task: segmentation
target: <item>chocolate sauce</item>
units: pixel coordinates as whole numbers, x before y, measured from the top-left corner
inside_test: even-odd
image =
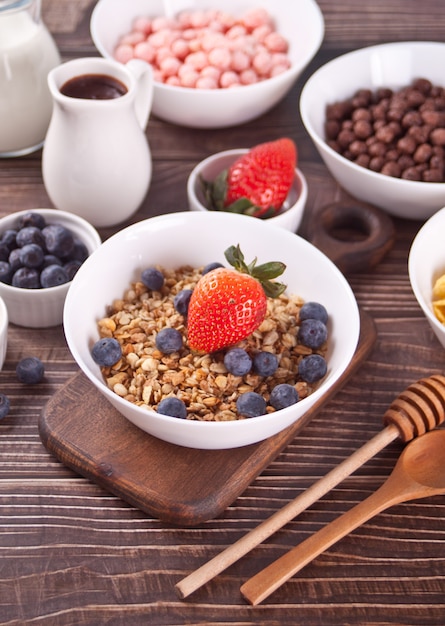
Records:
[[[85,74],[73,78],[64,83],[60,90],[62,94],[69,97],[82,99],[101,100],[114,99],[122,96],[127,93],[127,88],[123,83],[111,76],[99,74]]]

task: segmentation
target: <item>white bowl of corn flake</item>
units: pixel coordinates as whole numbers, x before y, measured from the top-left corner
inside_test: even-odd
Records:
[[[445,349],[445,248],[443,244],[443,235],[445,228],[445,208],[442,208],[423,224],[414,239],[409,254],[408,267],[411,286],[418,303],[435,335]]]
[[[148,433],[168,442],[188,447],[206,449],[222,449],[238,447],[259,442],[281,431],[299,419],[332,387],[348,366],[356,350],[360,327],[358,307],[353,292],[343,275],[327,257],[310,243],[289,231],[246,216],[211,212],[182,212],[151,218],[127,227],[110,238],[85,262],[76,275],[67,296],[64,312],[64,328],[69,348],[80,368],[94,385],[123,416]],[[320,302],[328,312],[328,339],[325,345],[326,375],[310,389],[311,393],[291,406],[254,417],[219,421],[212,420],[220,401],[210,400],[204,416],[197,419],[185,419],[159,414],[153,401],[161,361],[163,369],[174,370],[164,392],[187,399],[189,413],[193,414],[192,400],[175,385],[178,367],[172,354],[165,359],[147,346],[164,326],[177,324],[184,334],[184,351],[179,358],[195,390],[211,387],[218,376],[225,377],[220,362],[213,360],[215,355],[202,355],[199,363],[192,362],[195,369],[191,372],[184,320],[159,314],[153,326],[152,311],[159,308],[162,294],[153,292],[142,296],[145,303],[135,311],[132,300],[135,292],[144,293],[140,273],[149,266],[163,267],[165,275],[185,266],[197,269],[214,262],[228,266],[224,253],[229,247],[239,245],[248,263],[256,257],[259,265],[268,261],[281,261],[287,266],[279,281],[287,285],[286,294],[298,296],[300,302]],[[116,302],[118,312],[124,309],[124,293],[127,301],[124,317],[119,313],[119,333],[124,345],[122,359],[106,375],[112,380],[107,385],[102,371],[92,356],[92,348],[100,337],[99,329],[112,334],[117,326],[109,306]],[[142,395],[149,400],[138,405],[129,399],[132,393],[127,378],[132,369],[150,377],[143,385]],[[267,334],[272,351],[274,331],[283,342],[274,316],[269,314],[257,340],[261,343]],[[294,344],[298,311],[285,316],[293,329],[287,331],[286,341]],[[176,284],[174,279],[171,288],[187,287],[187,282]],[[139,360],[141,345],[148,350]]]

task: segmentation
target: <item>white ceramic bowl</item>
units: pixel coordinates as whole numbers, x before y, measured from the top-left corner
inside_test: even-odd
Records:
[[[2,298],[0,298],[0,371],[2,368],[5,360],[7,348],[8,336],[8,312],[5,304]]]
[[[336,58],[320,68],[309,78],[302,91],[300,102],[300,110],[303,123],[330,172],[340,185],[356,198],[377,206],[398,217],[421,220],[426,219],[445,205],[445,184],[404,180],[371,171],[350,161],[330,148],[325,141],[324,128],[326,105],[351,97],[360,88],[375,90],[380,87],[388,87],[397,90],[408,85],[416,78],[426,78],[436,85],[445,85],[443,70],[445,62],[445,44],[430,42],[396,42],[363,48]]]
[[[17,325],[27,327],[50,327],[62,324],[64,300],[72,281],[52,288],[32,289],[18,288],[0,281],[0,296],[5,302],[8,312],[10,322]],[[57,223],[67,227],[76,236],[84,242],[90,254],[102,243],[99,234],[89,222],[73,214],[54,209],[42,208],[36,208],[31,211],[41,214],[48,224]],[[0,219],[0,235],[6,230],[16,228],[19,217],[31,212],[28,210],[13,213]]]
[[[445,207],[437,212],[421,227],[413,241],[409,254],[408,269],[411,286],[418,303],[438,340],[445,349],[445,325],[440,322],[434,314],[432,306],[432,292],[434,283],[441,275],[445,274],[445,247],[443,243],[443,235],[445,231]]]
[[[207,449],[233,448],[261,441],[277,433],[302,417],[338,379],[350,362],[355,352],[359,334],[359,312],[353,292],[343,275],[327,257],[311,244],[297,235],[247,216],[210,212],[182,212],[151,218],[128,227],[111,237],[87,259],[74,278],[66,300],[64,312],[64,329],[68,345],[74,358],[85,375],[120,413],[143,430],[163,440],[187,447]],[[282,279],[287,283],[289,292],[299,294],[306,300],[318,300],[326,306],[330,316],[328,327],[330,333],[327,375],[315,392],[291,407],[257,418],[227,422],[205,422],[177,419],[139,407],[120,397],[106,386],[99,368],[94,362],[90,353],[91,347],[99,337],[96,322],[105,315],[107,305],[122,295],[132,281],[139,279],[142,269],[154,263],[172,268],[187,264],[198,267],[214,261],[225,263],[224,252],[229,246],[239,243],[247,259],[258,257],[258,264],[270,260],[280,260],[288,265]]]
[[[199,211],[208,211],[202,191],[200,180],[201,177],[208,181],[213,181],[220,172],[229,167],[239,156],[248,152],[248,149],[237,149],[221,152],[213,155],[200,162],[192,171],[188,179],[187,186],[188,201],[190,210]],[[306,204],[308,192],[307,182],[302,172],[297,167],[295,182],[281,210],[276,216],[263,220],[270,224],[276,225],[291,231],[296,232],[301,222]]]
[[[214,128],[233,126],[254,119],[267,111],[280,101],[290,89],[300,74],[318,51],[324,35],[324,19],[315,0],[282,1],[264,0],[260,3],[275,18],[275,27],[290,43],[289,55],[292,64],[290,68],[280,75],[259,83],[236,89],[195,89],[165,85],[159,82],[155,82],[152,113],[165,121],[189,127]],[[133,19],[142,15],[157,16],[165,15],[164,3],[160,0],[99,0],[92,14],[90,27],[93,42],[102,56],[111,58],[118,39],[131,30]],[[238,15],[247,9],[259,7],[257,0],[227,0],[217,3],[206,0],[195,0],[189,4],[195,9],[219,8],[234,15]]]

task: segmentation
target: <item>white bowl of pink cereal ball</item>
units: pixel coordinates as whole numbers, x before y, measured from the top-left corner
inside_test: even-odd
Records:
[[[95,228],[86,220],[70,213],[50,208],[37,208],[15,212],[0,218],[0,295],[6,306],[10,323],[23,327],[44,328],[62,324],[63,310],[65,298],[75,274],[87,257],[101,245],[101,239]]]
[[[445,205],[445,82],[443,68],[445,61],[445,43],[415,41],[389,43],[362,48],[333,59],[315,72],[304,85],[300,101],[300,110],[303,123],[331,174],[344,189],[358,199],[379,207],[395,217],[424,221]]]
[[[223,449],[239,447],[262,441],[296,422],[335,385],[352,360],[359,339],[360,323],[357,302],[345,277],[321,251],[298,235],[248,216],[224,213],[189,211],[151,218],[127,227],[105,241],[78,270],[67,295],[64,311],[64,330],[69,349],[83,373],[120,414],[148,434],[177,445],[203,449]]]
[[[163,120],[180,125],[199,128],[218,128],[236,125],[252,120],[269,110],[284,97],[319,49],[324,35],[324,22],[322,13],[314,0],[275,3],[269,0],[259,3],[255,0],[246,0],[241,4],[235,0],[227,0],[222,4],[203,0],[196,0],[175,15],[166,16],[163,0],[133,0],[127,3],[116,0],[99,0],[93,12],[90,25],[93,42],[101,55],[125,63],[134,58],[141,58],[153,66],[155,80],[152,113]]]

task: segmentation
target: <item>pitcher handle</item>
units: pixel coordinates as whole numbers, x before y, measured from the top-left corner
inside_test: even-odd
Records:
[[[153,71],[151,65],[139,59],[132,59],[126,64],[126,68],[131,72],[136,79],[137,83],[137,91],[135,99],[135,109],[136,117],[142,129],[145,130],[147,125],[152,106],[153,96]]]

